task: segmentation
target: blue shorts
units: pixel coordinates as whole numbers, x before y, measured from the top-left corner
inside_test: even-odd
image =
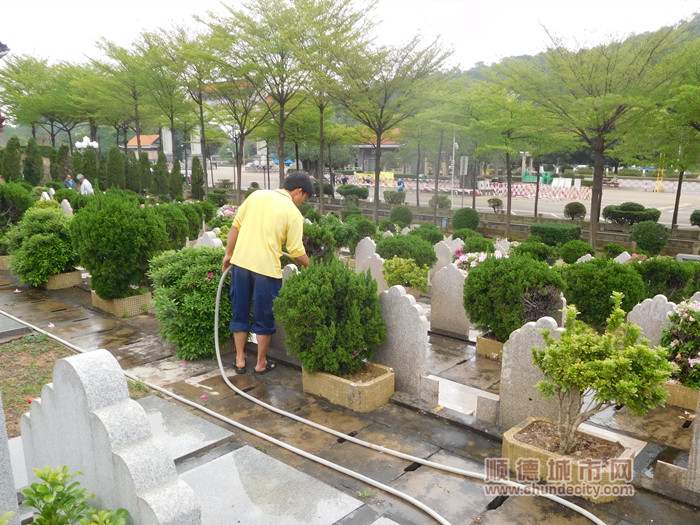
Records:
[[[232,265],[230,295],[233,317],[229,326],[230,332],[250,332],[260,335],[270,335],[276,332],[275,324],[272,310],[273,300],[278,296],[283,280],[259,274],[243,268]],[[251,304],[253,305],[253,324],[250,316]]]

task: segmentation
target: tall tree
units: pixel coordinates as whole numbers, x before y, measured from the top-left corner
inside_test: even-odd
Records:
[[[111,147],[110,149],[107,164],[106,180],[103,183],[102,189],[116,188],[121,189],[126,189],[125,164],[125,155],[117,145]]]
[[[33,137],[28,140],[23,163],[23,169],[24,179],[29,182],[34,186],[38,186],[44,176],[43,158],[36,141]]]
[[[0,166],[0,174],[5,181],[8,182],[15,180],[21,180],[21,163],[20,144],[19,140],[16,136],[9,139],[3,152],[2,159],[2,166]]]

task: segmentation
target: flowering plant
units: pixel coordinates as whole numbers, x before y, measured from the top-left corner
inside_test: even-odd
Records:
[[[497,250],[492,254],[487,252],[472,252],[464,253],[463,248],[458,248],[455,252],[455,260],[458,268],[467,274],[472,269],[485,260],[487,257],[492,256],[498,259],[503,258],[508,258],[508,253]]]
[[[236,208],[230,205],[225,205],[221,207],[220,207],[217,212],[217,216],[223,216],[227,218],[231,218],[235,217],[236,212]]]
[[[673,380],[685,386],[695,389],[700,389],[700,301],[686,301],[679,304],[669,316],[670,323],[664,331],[660,343],[669,349],[668,359],[674,367],[672,375]]]
[[[625,264],[630,263],[637,263],[645,261],[648,257],[642,254],[639,254],[635,252],[631,254],[631,258],[626,261]]]

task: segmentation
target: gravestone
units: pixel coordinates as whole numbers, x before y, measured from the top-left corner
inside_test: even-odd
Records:
[[[53,199],[55,195],[55,191],[54,188],[49,188],[48,191],[48,193],[51,199]]]
[[[628,313],[627,320],[634,324],[638,325],[642,330],[643,336],[647,338],[651,346],[658,346],[663,331],[669,324],[669,314],[672,313],[676,305],[672,302],[669,302],[664,295],[659,294],[653,298],[649,298],[638,304]]]
[[[470,325],[470,321],[464,308],[463,297],[464,284],[466,277],[462,271],[458,269],[455,263],[450,263],[435,274],[432,284],[430,323],[430,331],[458,338],[464,340],[468,340]]]
[[[576,263],[586,262],[594,259],[593,255],[592,255],[588,253],[580,257],[576,260]]]
[[[217,238],[216,234],[212,231],[205,231],[197,240],[194,247],[201,247],[199,246],[210,247],[223,247],[223,244],[221,240]]]
[[[400,233],[403,235],[404,235],[408,234],[411,230],[412,229],[408,227],[404,227],[401,231]]]
[[[689,301],[696,302],[700,302],[700,291],[697,291],[689,300]]]
[[[15,513],[9,520],[9,525],[19,525],[21,521],[18,513],[17,492],[15,487],[9,449],[7,432],[2,399],[0,394],[0,516],[6,512],[12,511]]]
[[[508,252],[510,249],[511,243],[506,239],[499,239],[495,244],[494,249],[503,252]]]
[[[47,201],[51,200],[51,196],[45,191],[41,192],[40,201]]]
[[[624,251],[616,257],[613,260],[618,263],[623,264],[630,260],[632,258],[630,254],[626,251]]]
[[[393,368],[395,375],[395,389],[429,402],[436,402],[433,395],[427,396],[423,391],[422,386],[423,378],[426,374],[428,351],[428,322],[421,307],[412,296],[407,294],[402,286],[396,285],[380,295],[381,314],[387,326],[387,340],[376,350],[373,361]],[[434,399],[425,399],[429,397]]]
[[[361,260],[357,260],[355,269],[358,274],[364,271],[368,270],[373,278],[377,281],[378,293],[380,294],[387,290],[388,286],[383,275],[384,260],[376,253],[374,253],[369,256]]]
[[[73,210],[71,206],[69,201],[67,199],[63,199],[60,204],[63,212],[65,216],[70,217],[74,216]]]
[[[376,242],[369,237],[364,237],[357,245],[355,251],[355,257],[356,263],[376,253]]]
[[[178,478],[173,459],[155,444],[146,412],[138,403],[130,399],[126,380],[117,360],[106,350],[97,350],[59,360],[54,367],[53,382],[43,387],[41,398],[33,401],[29,413],[22,417],[21,426],[27,472],[44,466],[69,465],[71,472],[83,472],[76,479],[86,491],[96,493],[94,503],[97,508],[128,509],[133,523],[164,524],[201,524],[201,511],[198,500],[190,487]]]
[[[546,329],[550,330],[554,338],[559,338],[563,329],[557,328],[557,322],[552,317],[544,317],[535,322],[529,322],[519,329],[511,333],[503,348],[499,397],[500,395],[499,426],[503,429],[508,429],[523,421],[526,417],[535,416],[541,416],[557,419],[558,415],[558,405],[555,399],[548,401],[542,396],[535,384],[545,378],[533,361],[532,354],[532,347],[544,348],[544,338],[540,331]]]
[[[444,268],[453,262],[454,251],[452,249],[445,241],[440,241],[434,245],[434,250],[438,258],[437,262],[432,267],[429,272],[429,279],[431,283],[436,273]]]
[[[282,270],[282,276],[283,282],[289,277],[293,275],[299,274],[299,270],[295,264],[286,264]]]
[[[458,249],[462,248],[464,246],[464,242],[461,238],[457,238],[453,239],[450,235],[450,237],[445,240],[445,241],[452,251],[454,255],[454,253]]]
[[[394,235],[391,231],[387,230],[381,234],[382,238],[386,238]]]

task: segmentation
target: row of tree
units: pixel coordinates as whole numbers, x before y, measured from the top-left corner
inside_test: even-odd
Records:
[[[683,172],[698,165],[700,113],[700,17],[654,32],[613,41],[588,49],[567,49],[552,35],[552,47],[539,56],[508,59],[492,66],[481,65],[467,72],[443,69],[449,54],[438,41],[425,44],[418,37],[400,46],[381,46],[372,40],[372,12],[355,8],[351,0],[254,0],[240,10],[228,7],[225,15],[211,14],[197,25],[145,33],[127,49],[102,39],[99,45],[106,58],[82,64],[61,63],[54,66],[31,56],[9,57],[0,73],[0,95],[14,122],[43,127],[53,139],[62,131],[70,137],[76,126],[87,123],[94,141],[98,126],[110,126],[125,144],[129,132],[140,134],[165,126],[185,134],[197,133],[204,152],[208,141],[230,136],[236,143],[237,188],[240,192],[242,157],[247,138],[264,139],[277,146],[277,158],[284,161],[287,142],[316,144],[320,176],[332,141],[366,142],[375,145],[375,222],[378,212],[382,143],[398,126],[404,161],[414,163],[419,174],[428,155],[436,168],[436,187],[443,159],[450,155],[454,139],[472,159],[502,157],[510,189],[512,167],[526,150],[539,162],[553,163],[572,152],[587,148],[594,160],[593,201],[591,207],[592,239],[597,229],[605,166],[608,161],[650,160],[665,152],[665,167]],[[280,184],[284,176],[283,162],[279,162]]]

